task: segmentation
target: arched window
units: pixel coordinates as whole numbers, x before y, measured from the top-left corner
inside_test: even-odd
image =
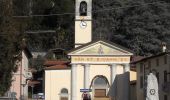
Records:
[[[80,14],[80,16],[87,16],[87,3],[84,1],[83,0],[80,4],[79,10]]]
[[[93,82],[93,88],[94,96],[97,97],[106,97],[106,95],[108,91],[109,85],[106,77],[102,76],[98,76],[100,77],[96,77]]]
[[[65,88],[61,89],[60,97],[61,95],[60,100],[68,100],[68,90]]]
[[[104,88],[108,85],[107,84],[106,80],[102,77],[97,77],[94,81],[94,86],[97,87]]]

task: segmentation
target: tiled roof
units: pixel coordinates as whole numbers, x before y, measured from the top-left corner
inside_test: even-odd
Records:
[[[132,56],[131,59],[131,63],[141,60],[145,58],[144,56]]]
[[[143,61],[157,57],[162,56],[168,54],[170,54],[170,52],[164,52],[160,53],[156,55],[151,56],[143,58],[143,59],[133,62],[131,63],[135,64],[139,62]]]
[[[69,63],[69,61],[65,61],[55,60],[47,60],[46,62],[45,60],[44,66],[48,66],[61,65],[68,65]]]
[[[66,65],[56,65],[54,66],[46,67],[45,70],[57,70],[66,69],[70,69],[70,67]]]
[[[69,64],[70,62],[69,61],[55,60],[47,60],[46,62],[45,60],[44,67],[45,65],[45,70],[57,70],[66,69],[70,69]]]
[[[139,61],[145,58],[146,57],[140,56],[132,56],[131,59],[130,70],[132,71],[136,71],[136,65],[133,63]]]
[[[32,80],[28,82],[28,86],[32,86],[38,84],[40,84],[40,82],[35,80]]]

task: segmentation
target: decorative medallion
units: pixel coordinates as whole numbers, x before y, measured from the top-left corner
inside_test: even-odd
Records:
[[[103,52],[104,54],[103,49],[101,45],[100,46],[98,49],[98,54],[103,54]]]
[[[156,92],[155,89],[150,89],[150,93],[151,95],[155,95]]]

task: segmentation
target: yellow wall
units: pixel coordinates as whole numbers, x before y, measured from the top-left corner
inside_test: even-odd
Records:
[[[69,70],[46,70],[45,73],[45,99],[48,100],[58,100],[60,99],[60,95],[59,94],[62,88],[67,88],[69,92],[69,100],[70,100],[70,95],[71,89],[70,91],[71,81],[71,69]],[[111,72],[110,65],[97,65],[92,64],[94,65],[90,65],[89,74],[89,87],[92,82],[93,78],[98,75],[102,75],[106,77],[110,85],[112,85],[111,80],[111,76],[110,78]],[[76,86],[77,92],[77,100],[81,100],[82,92],[79,90],[84,88],[84,66],[80,65],[77,65],[77,88]],[[123,80],[122,79],[118,80],[119,84],[118,85],[119,89],[117,91],[119,90],[119,93],[121,93],[123,92],[123,88],[124,84],[128,84],[122,82]],[[121,65],[117,65],[117,75],[119,75],[123,74],[123,66]],[[94,91],[91,92],[92,98],[94,94]],[[72,81],[74,81],[73,79]],[[109,89],[108,90],[109,92]]]
[[[70,84],[71,86],[70,82],[71,78],[70,80],[71,76],[70,76],[71,74],[71,70],[46,70],[45,73],[45,100],[60,100],[60,93],[62,88],[64,88],[68,89],[69,95],[69,100],[70,100]]]
[[[79,44],[83,43],[84,44],[90,42],[91,42],[92,38],[91,34],[92,36],[91,32],[92,30],[91,29],[92,25],[91,27],[91,21],[84,21],[87,23],[87,27],[83,29],[80,27],[80,25],[81,21],[75,21],[75,45],[77,43],[81,43]]]
[[[130,71],[130,81],[133,81],[137,79],[136,77],[137,77],[136,73],[137,75],[136,71]]]

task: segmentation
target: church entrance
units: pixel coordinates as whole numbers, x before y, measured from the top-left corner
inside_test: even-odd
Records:
[[[93,88],[92,91],[93,89],[92,93],[93,91],[94,100],[109,100],[109,99],[107,95],[109,88],[109,84],[107,78],[104,76],[100,75],[98,76],[97,76],[94,78],[92,88]]]

